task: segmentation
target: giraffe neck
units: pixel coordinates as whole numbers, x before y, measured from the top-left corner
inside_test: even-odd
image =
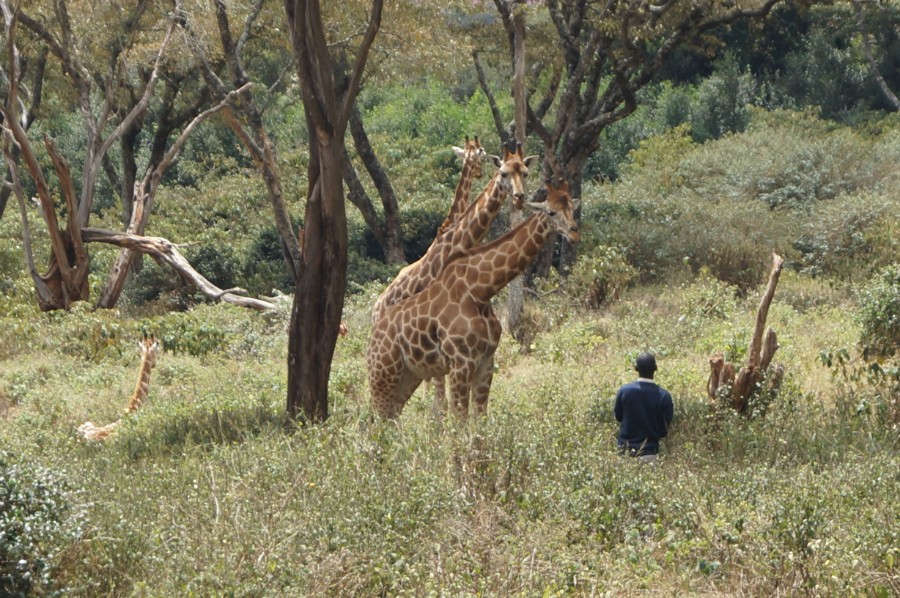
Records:
[[[470,293],[477,301],[487,302],[523,271],[538,254],[554,231],[549,217],[545,212],[540,212],[493,241],[469,252],[450,264],[445,270],[451,276],[460,276],[466,280]]]
[[[150,379],[150,374],[153,364],[149,352],[143,356],[139,374],[135,389],[128,404],[127,411],[132,412],[139,408],[148,395]]]
[[[437,236],[439,236],[450,227],[467,209],[474,171],[474,162],[467,158],[464,161],[460,178],[455,190],[454,200],[451,205],[450,211],[438,230]]]
[[[454,230],[452,242],[454,246],[467,249],[477,246],[486,236],[493,221],[501,209],[506,192],[494,176],[484,190],[462,215]]]

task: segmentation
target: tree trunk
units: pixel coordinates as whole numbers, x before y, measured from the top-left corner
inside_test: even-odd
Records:
[[[309,182],[311,191],[307,199],[301,253],[301,270],[295,290],[289,329],[288,366],[288,413],[293,419],[302,414],[310,422],[324,421],[329,415],[327,391],[332,359],[340,323],[345,292],[347,261],[347,229],[342,180],[343,144],[334,139],[330,145],[319,144],[313,137],[310,149]]]
[[[96,228],[87,227],[81,230],[84,242],[97,242],[110,244],[124,248],[133,253],[148,254],[159,263],[170,266],[190,285],[212,299],[261,311],[269,310],[275,307],[273,303],[244,296],[247,292],[242,288],[221,289],[197,272],[180,253],[175,245],[166,239],[159,237],[151,237]]]
[[[371,201],[361,184],[350,184],[357,173],[351,172],[352,166],[348,160],[344,167],[345,178],[351,190],[350,199],[361,211],[368,227],[370,228],[381,246],[387,264],[401,264],[406,262],[402,244],[402,231],[397,198],[389,179],[371,146],[358,107],[354,106],[350,114],[349,126],[356,150],[381,198],[384,215],[383,221],[379,221]]]
[[[526,136],[526,126],[527,116],[525,90],[525,38],[526,28],[524,6],[520,6],[520,10],[516,10],[513,16],[514,32],[513,50],[514,58],[514,80],[513,91],[515,110],[514,118],[515,124],[515,136],[516,142],[524,147]],[[508,305],[507,326],[512,336],[518,340],[522,339],[522,315],[524,308],[524,278],[521,274],[508,284]],[[524,221],[523,206],[513,201],[511,205],[510,218],[510,229],[515,228]]]
[[[285,0],[285,8],[297,69],[310,143],[309,153],[307,202],[300,246],[301,257],[289,326],[287,410],[292,419],[302,415],[309,422],[323,422],[328,416],[328,382],[334,349],[340,328],[346,281],[347,255],[347,227],[343,188],[344,137],[370,49],[380,25],[383,0],[374,0],[367,31],[357,51],[356,61],[343,96],[340,100],[335,92],[333,63],[329,52],[319,0]]]
[[[770,372],[768,386],[771,390],[777,389],[783,379],[784,369],[779,363],[770,369],[771,361],[778,348],[777,336],[774,330],[766,327],[768,313],[784,262],[783,258],[773,252],[773,264],[769,279],[758,308],[755,327],[748,351],[747,364],[738,371],[734,364],[725,361],[721,353],[714,354],[709,360],[711,371],[707,385],[708,396],[712,402],[719,398],[719,389],[729,384],[732,385],[730,396],[731,406],[734,410],[743,415],[749,414],[749,400],[766,373]]]

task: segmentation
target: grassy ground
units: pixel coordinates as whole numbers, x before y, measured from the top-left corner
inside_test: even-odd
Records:
[[[24,306],[0,319],[5,346],[0,353],[0,456],[58,493],[58,525],[36,549],[48,558],[51,583],[73,595],[409,596],[664,595],[896,595],[900,589],[900,508],[895,498],[900,482],[897,429],[873,412],[855,410],[861,392],[840,384],[819,361],[820,350],[854,346],[858,333],[848,316],[850,296],[791,274],[783,280],[769,319],[783,344],[776,357],[787,368],[787,380],[765,417],[748,421],[711,409],[705,397],[706,359],[713,350],[741,351],[748,342],[759,294],[737,299],[708,280],[634,289],[607,309],[577,310],[563,292],[529,302],[527,317],[535,334],[527,353],[505,336],[499,352],[488,418],[465,425],[436,426],[421,388],[396,423],[375,421],[368,407],[364,359],[370,305],[379,288],[354,296],[344,314],[352,333],[340,340],[332,377],[332,418],[323,426],[287,432],[282,415],[285,392],[286,313],[265,316],[225,306],[202,306],[186,314],[140,317],[78,309],[69,314],[40,314]],[[628,363],[644,347],[658,352],[659,382],[673,391],[677,419],[658,467],[640,467],[615,455],[612,397],[618,385],[634,377]],[[87,418],[101,425],[120,416],[137,374],[139,356],[134,342],[146,330],[169,342],[153,373],[149,402],[106,444],[86,444],[74,431]]]

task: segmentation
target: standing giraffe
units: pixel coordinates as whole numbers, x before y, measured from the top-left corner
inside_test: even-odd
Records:
[[[476,412],[485,414],[493,373],[493,359],[501,334],[501,324],[491,308],[491,299],[531,262],[555,231],[574,243],[581,239],[574,213],[581,201],[570,197],[567,183],[555,187],[548,181],[546,201],[526,204],[537,213],[494,241],[466,252],[449,263],[435,281],[420,292],[388,308],[373,329],[367,349],[366,360],[373,408],[382,418],[396,418],[423,379],[447,375],[450,383],[452,410],[461,419],[467,419],[470,396],[474,399]]]
[[[403,268],[377,299],[372,311],[371,321],[374,325],[388,307],[422,290],[440,275],[444,267],[451,259],[476,246],[484,239],[506,196],[510,194],[520,202],[525,196],[525,181],[529,168],[538,160],[537,156],[523,157],[521,144],[514,153],[504,147],[502,160],[499,156],[490,156],[498,170],[482,192],[446,230],[440,231],[425,254],[417,261]]]
[[[138,344],[141,354],[141,363],[135,389],[130,398],[126,408],[126,413],[135,412],[147,398],[149,389],[150,373],[155,364],[160,347],[159,341],[154,336],[146,337]],[[117,420],[109,424],[98,427],[89,421],[79,426],[78,430],[87,440],[102,440],[110,436],[122,421]]]

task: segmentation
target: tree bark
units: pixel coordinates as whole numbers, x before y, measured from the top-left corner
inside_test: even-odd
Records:
[[[263,0],[257,0],[244,24],[243,31],[237,42],[232,39],[226,5],[222,0],[216,0],[217,23],[222,52],[231,74],[232,91],[211,65],[205,51],[186,18],[180,19],[179,24],[186,31],[191,49],[200,64],[200,71],[212,93],[221,100],[229,97],[233,99],[228,110],[223,112],[226,121],[249,153],[266,186],[286,266],[292,281],[296,282],[300,267],[300,243],[294,229],[283,191],[278,164],[275,144],[271,141],[263,122],[262,111],[250,92],[250,80],[243,65],[243,49],[250,35],[251,29],[262,7]],[[246,93],[234,95],[234,88],[242,88]],[[181,11],[180,0],[176,4],[177,10]]]
[[[177,138],[155,165],[150,165],[142,180],[133,185],[133,195],[132,209],[126,234],[142,235],[147,225],[158,187],[164,174],[179,155],[189,136],[198,125],[210,116],[226,107],[232,96],[242,92],[244,87],[227,95],[216,105],[196,115],[190,123],[184,127]],[[127,245],[123,245],[123,250],[119,252],[110,271],[108,279],[96,303],[96,308],[111,308],[116,305],[122,292],[135,255]]]
[[[525,43],[526,25],[524,7],[524,3],[517,0],[518,9],[514,9],[513,20],[513,49],[514,71],[513,86],[514,108],[515,134],[516,144],[524,147],[527,134],[526,130],[527,114],[525,91]],[[508,303],[507,326],[511,335],[518,340],[522,340],[522,315],[524,308],[524,275],[520,274],[508,284]],[[523,204],[512,201],[510,211],[510,229],[515,228],[524,221]]]
[[[367,225],[376,237],[383,251],[386,263],[391,264],[402,264],[406,262],[402,244],[402,234],[398,200],[390,181],[372,147],[358,108],[355,104],[350,114],[349,127],[356,150],[380,196],[384,217],[382,221],[378,219],[372,202],[358,178],[352,165],[345,155],[344,178],[350,190],[349,199],[360,210]]]

